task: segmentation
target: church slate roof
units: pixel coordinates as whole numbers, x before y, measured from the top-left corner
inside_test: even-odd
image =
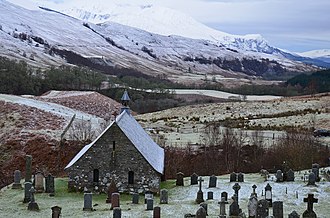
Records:
[[[111,123],[94,141],[82,148],[82,149],[70,162],[65,168],[66,169],[72,166],[104,135],[105,131],[106,132],[116,123],[126,136],[143,156],[152,167],[159,173],[163,174],[164,170],[164,160],[165,156],[164,149],[154,142],[141,126],[134,118],[134,117],[125,111],[123,111],[116,119],[116,120]]]

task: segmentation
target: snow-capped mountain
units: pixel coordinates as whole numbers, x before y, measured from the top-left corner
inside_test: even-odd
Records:
[[[138,71],[151,76],[165,76],[169,79],[176,82],[191,82],[198,83],[205,80],[205,75],[209,75],[216,80],[227,83],[231,82],[235,84],[239,81],[248,82],[248,78],[261,78],[266,75],[277,75],[287,71],[311,71],[317,68],[287,59],[279,51],[277,55],[230,47],[220,44],[213,43],[209,40],[188,38],[174,35],[166,36],[152,33],[139,29],[112,22],[107,22],[100,24],[89,23],[57,12],[35,8],[29,10],[10,3],[4,0],[0,0],[0,55],[27,61],[31,65],[42,67],[56,66],[64,64],[75,64],[84,65],[109,72],[114,68],[132,68]]]
[[[306,52],[298,53],[298,55],[305,57],[313,58],[319,60],[329,63],[330,63],[330,49],[323,49],[321,50],[314,50]]]

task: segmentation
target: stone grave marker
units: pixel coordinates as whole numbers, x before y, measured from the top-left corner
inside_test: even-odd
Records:
[[[240,172],[237,176],[237,181],[240,182],[244,182],[244,174]]]
[[[134,204],[138,204],[139,202],[139,194],[137,193],[133,193],[132,198],[132,203]]]
[[[153,218],[160,218],[161,216],[161,209],[158,205],[157,207],[154,207],[153,212]]]
[[[276,218],[282,218],[284,217],[283,212],[283,201],[274,201],[273,204],[273,216]]]
[[[319,182],[320,181],[319,170],[320,165],[316,163],[315,163],[313,164],[312,165],[312,171],[315,175],[316,177],[316,181]]]
[[[224,196],[226,202],[227,200],[228,202],[228,193],[226,192],[222,192],[221,195],[221,200]]]
[[[230,174],[230,182],[236,182],[237,180],[237,174],[234,172]]]
[[[108,185],[107,192],[107,196],[106,203],[111,203],[111,197],[113,193],[118,193],[118,189],[115,183],[114,179],[112,179],[109,186]]]
[[[153,192],[151,191],[146,191],[145,194],[145,205],[147,203],[147,199],[149,198],[153,199]]]
[[[269,215],[269,202],[267,200],[263,199],[258,201],[257,210],[256,218],[267,218]]]
[[[226,218],[226,206],[224,205],[228,204],[227,199],[226,201],[225,197],[221,197],[221,201],[219,202],[218,202],[220,206],[220,211],[219,218]]]
[[[266,199],[269,203],[269,205],[267,206],[272,207],[272,188],[268,182],[265,188],[265,201]]]
[[[254,184],[252,187],[253,191],[251,194],[251,197],[253,195],[257,197],[256,188],[258,187]]]
[[[248,208],[248,216],[251,217],[256,217],[257,209],[258,205],[258,201],[256,196],[253,194],[252,193],[250,199],[249,197]]]
[[[204,202],[203,202],[199,204],[201,205],[200,206],[204,208],[206,212],[207,217],[208,215],[208,204]]]
[[[51,206],[52,214],[52,218],[60,218],[61,214],[61,210],[62,208],[58,206],[53,206],[52,208]]]
[[[84,205],[83,210],[86,211],[93,211],[92,204],[92,193],[84,193]]]
[[[206,216],[206,212],[205,209],[201,206],[200,206],[196,213],[196,218],[206,218],[207,214]]]
[[[47,193],[54,194],[55,192],[55,187],[54,178],[50,173],[45,179],[45,187],[46,185],[45,193]]]
[[[121,214],[122,216],[121,212],[121,208],[119,207],[114,207],[113,210],[113,218],[121,218]]]
[[[20,182],[21,178],[21,171],[19,170],[15,170],[14,173],[14,182],[12,186],[12,189],[22,189],[22,186]]]
[[[37,193],[41,193],[44,192],[44,177],[42,173],[41,172],[37,172],[35,176],[35,188]]]
[[[153,210],[153,199],[152,198],[148,198],[147,201],[147,207],[146,205],[147,209],[148,210]]]
[[[288,216],[288,218],[300,218],[300,215],[295,211],[291,212]]]
[[[197,197],[195,201],[197,202],[195,203],[201,204],[199,203],[204,202],[203,193],[201,188],[202,186],[202,182],[204,181],[201,176],[198,181],[199,183],[199,191],[197,193]]]
[[[216,187],[217,181],[217,177],[213,175],[211,177],[210,175],[209,182],[209,188]]]
[[[120,194],[118,193],[112,193],[111,198],[111,208],[109,209],[112,209],[116,207],[120,207]]]
[[[277,182],[283,182],[283,174],[281,170],[277,170],[276,175],[275,173],[276,181]]]
[[[168,204],[168,190],[164,189],[162,189],[160,193],[160,204]]]
[[[213,192],[212,191],[208,191],[207,194],[207,198],[208,200],[212,200],[213,198]]]
[[[28,210],[33,211],[39,211],[39,207],[37,203],[36,204],[34,195],[36,191],[35,190],[33,186],[32,186],[30,190],[30,194],[31,198],[30,201],[28,205]]]
[[[316,177],[315,173],[311,172],[308,177],[308,184],[306,185],[311,186],[315,186],[316,184],[315,185],[316,181]]]
[[[198,184],[198,175],[195,173],[194,172],[191,176],[191,178],[190,185],[194,185]]]
[[[287,173],[287,180],[285,181],[290,182],[291,182],[295,180],[295,177],[294,172],[291,168]]]
[[[32,156],[30,155],[26,155],[26,163],[25,178],[25,182],[32,182]]]
[[[181,172],[180,172],[176,174],[176,186],[184,186],[184,174]]]
[[[240,214],[240,210],[239,205],[237,201],[238,197],[237,199],[237,196],[234,196],[237,194],[234,194],[233,198],[232,196],[233,201],[229,208],[229,216],[238,216]]]
[[[30,202],[31,198],[31,195],[30,190],[32,187],[32,183],[30,182],[25,182],[24,185],[24,198],[23,203],[27,203]]]
[[[314,198],[314,194],[308,194],[308,197],[306,198],[304,198],[304,202],[307,202],[307,210],[305,211],[304,212],[302,216],[304,218],[316,218],[317,216],[315,212],[313,210],[313,205],[314,203],[318,203],[318,199]]]
[[[238,183],[235,183],[233,187],[232,187],[235,193],[236,201],[238,204],[239,200],[239,191],[241,187]]]

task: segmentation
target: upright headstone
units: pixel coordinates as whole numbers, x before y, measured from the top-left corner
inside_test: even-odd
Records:
[[[305,218],[316,218],[317,216],[315,212],[313,210],[313,205],[314,203],[318,203],[318,199],[314,198],[314,194],[308,194],[308,197],[306,198],[304,198],[304,202],[307,202],[307,210],[303,213],[302,217]]]
[[[168,191],[166,189],[162,189],[160,193],[160,204],[168,204]]]
[[[12,189],[22,189],[22,186],[20,182],[21,178],[21,171],[19,170],[15,170],[14,175],[14,182],[12,186]]]
[[[153,218],[160,218],[161,216],[161,208],[159,206],[155,206],[157,207],[154,207],[153,212]]]
[[[237,181],[240,182],[244,182],[244,174],[240,172],[237,176]]]
[[[61,214],[61,210],[62,208],[58,206],[53,206],[52,208],[51,206],[52,214],[52,218],[60,218]]]
[[[31,198],[31,195],[30,190],[32,187],[32,183],[30,182],[25,182],[24,185],[24,198],[23,203],[27,203],[30,202]]]
[[[35,201],[34,195],[36,191],[35,190],[33,186],[32,186],[30,190],[31,199],[28,205],[28,210],[35,211],[39,211],[39,207],[37,203]]]
[[[132,198],[132,203],[134,204],[138,204],[139,202],[139,194],[137,193],[133,193]]]
[[[121,214],[122,216],[121,212],[121,208],[119,207],[114,207],[113,210],[113,218],[121,218]]]
[[[216,187],[217,181],[217,177],[213,175],[211,177],[210,175],[209,182],[209,188]]]
[[[320,165],[316,163],[315,163],[313,164],[312,165],[312,172],[315,174],[316,178],[316,182],[319,182],[320,181],[319,170]]]
[[[111,203],[111,197],[113,193],[118,193],[118,189],[115,183],[114,179],[112,179],[109,186],[108,185],[107,192],[107,196],[106,203]]]
[[[285,181],[290,182],[291,182],[295,180],[295,177],[294,172],[291,168],[287,173],[287,180]]]
[[[200,206],[196,213],[196,218],[206,218],[207,214],[206,216],[206,212],[205,209],[201,206]]]
[[[240,212],[240,210],[237,200],[238,199],[235,195],[237,194],[234,194],[233,198],[232,196],[233,201],[229,208],[229,216],[238,216]]]
[[[149,190],[145,192],[145,205],[147,203],[147,199],[149,198],[153,199],[153,192]]]
[[[109,209],[112,209],[116,207],[120,207],[120,194],[118,193],[112,193],[111,200],[111,208]]]
[[[263,199],[261,200],[259,200],[258,203],[257,208],[257,212],[256,217],[259,218],[267,218],[269,215],[269,202],[267,200]]]
[[[221,197],[221,201],[219,203],[220,207],[220,211],[219,218],[226,218],[226,206],[224,205],[228,204],[227,199],[226,201],[225,197]]]
[[[208,200],[212,200],[213,198],[213,192],[212,191],[208,191],[207,194],[207,198]]]
[[[277,170],[276,175],[275,173],[276,181],[277,182],[283,182],[283,174],[281,170]]]
[[[147,201],[147,207],[146,205],[147,209],[148,210],[153,210],[153,199],[152,198],[148,198]]]
[[[199,184],[199,191],[197,193],[197,197],[195,201],[197,202],[195,203],[201,204],[199,203],[204,202],[203,193],[201,188],[202,186],[202,182],[204,181],[201,176],[198,180]]]
[[[272,207],[272,188],[268,182],[265,188],[265,201],[266,199],[269,203],[269,205],[267,206]]]
[[[180,172],[176,174],[177,178],[176,176],[176,186],[184,186],[184,174],[181,172]]]
[[[256,216],[257,211],[258,203],[257,197],[254,195],[252,193],[250,199],[249,197],[248,208],[248,214],[249,218],[253,218],[251,217],[255,218]]]
[[[221,195],[221,200],[224,196],[226,202],[227,200],[228,202],[228,193],[226,192],[222,192]]]
[[[308,186],[312,185],[315,186],[316,180],[316,175],[312,172],[311,172],[308,177],[308,185],[307,183]]]
[[[41,172],[37,172],[35,176],[35,188],[37,193],[41,193],[44,192],[44,177],[42,173]]]
[[[198,175],[195,173],[194,172],[191,176],[191,178],[190,185],[194,185],[198,184]]]
[[[49,193],[54,194],[55,192],[55,187],[54,178],[50,173],[45,179],[45,187],[46,185],[45,193]]]
[[[291,212],[288,216],[288,218],[300,218],[300,215],[295,211]]]
[[[30,155],[26,155],[26,162],[25,177],[25,182],[32,182],[32,156]]]
[[[239,200],[239,191],[241,187],[238,183],[235,183],[233,187],[232,187],[235,193],[236,201],[238,204]]]
[[[283,201],[274,201],[273,204],[273,214],[274,218],[282,218],[284,217],[283,212]]]
[[[230,182],[236,182],[237,180],[237,174],[234,172],[230,174]]]
[[[93,210],[92,205],[92,193],[84,193],[84,205],[83,210],[86,211],[91,211]]]

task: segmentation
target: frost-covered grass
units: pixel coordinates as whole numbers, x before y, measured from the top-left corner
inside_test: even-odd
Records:
[[[67,178],[56,178],[56,192],[55,197],[49,197],[47,193],[36,194],[36,200],[40,208],[39,212],[27,211],[27,204],[23,204],[24,190],[12,190],[10,185],[0,191],[0,213],[1,217],[51,217],[51,207],[57,205],[62,207],[62,217],[112,217],[112,212],[110,209],[110,205],[105,203],[106,198],[106,194],[93,194],[93,203],[95,211],[91,212],[83,211],[83,193],[67,193]],[[239,192],[239,204],[243,211],[247,214],[247,208],[248,200],[252,191],[252,185],[256,183],[258,198],[259,200],[263,198],[262,191],[268,182],[272,186],[272,190],[273,201],[284,201],[284,218],[295,209],[300,215],[307,209],[307,204],[303,202],[303,198],[307,197],[307,193],[313,193],[318,200],[318,204],[314,204],[314,210],[317,214],[319,218],[328,218],[330,213],[328,206],[330,198],[330,182],[322,181],[318,183],[316,187],[306,185],[302,178],[304,172],[296,173],[296,182],[275,183],[273,175],[267,182],[258,174],[245,174],[245,182],[240,184],[241,188]],[[161,206],[161,217],[183,217],[185,213],[190,213],[194,214],[197,210],[198,206],[195,202],[196,195],[198,190],[198,185],[190,186],[190,177],[184,179],[185,187],[175,187],[175,180],[169,180],[161,184],[161,188],[167,188],[169,191],[169,204],[159,204],[159,196],[155,196],[154,206]],[[208,204],[208,209],[209,217],[216,217],[219,213],[219,207],[218,203],[221,192],[226,191],[230,199],[234,192],[232,188],[234,184],[229,182],[229,175],[218,176],[217,188],[208,188],[209,177],[203,176],[204,181],[202,185],[202,189],[204,193],[204,198]],[[148,218],[152,217],[152,211],[146,211],[146,205],[143,204],[144,200],[144,196],[140,194],[139,204],[135,205],[131,203],[131,195],[121,194],[120,200],[122,211],[122,217],[130,217],[135,218],[144,217]],[[214,194],[214,200],[206,200],[207,192],[212,190]],[[272,215],[272,209],[270,209],[270,215]],[[298,198],[295,197],[298,192]],[[227,204],[227,213],[229,207]]]

